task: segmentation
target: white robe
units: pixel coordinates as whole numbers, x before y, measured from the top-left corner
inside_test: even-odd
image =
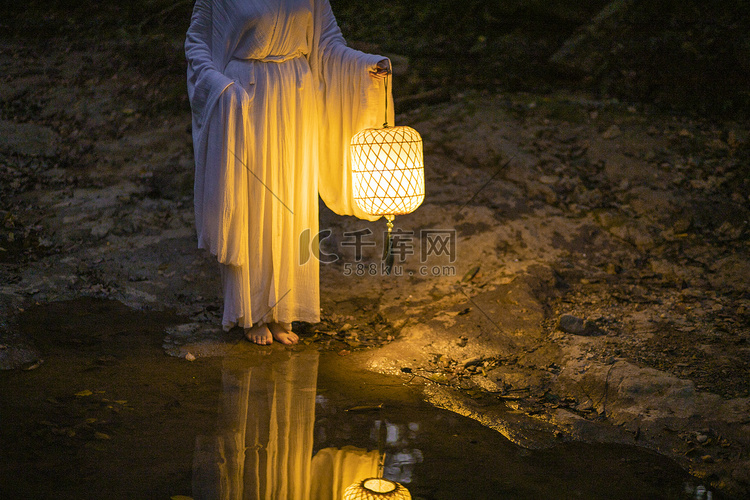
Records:
[[[221,263],[224,298],[223,324],[226,329],[236,324],[246,327],[258,322],[319,321],[319,265],[308,244],[318,232],[318,193],[333,212],[373,220],[354,205],[349,160],[349,141],[360,129],[380,126],[385,120],[384,81],[371,78],[369,73],[383,57],[347,48],[327,0],[197,0],[185,44],[188,67],[188,91],[192,110],[195,163],[195,211],[198,246],[209,250]],[[394,123],[391,110],[387,121]]]

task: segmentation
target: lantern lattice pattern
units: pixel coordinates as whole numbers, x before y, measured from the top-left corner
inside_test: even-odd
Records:
[[[403,486],[396,482],[381,478],[369,478],[351,485],[344,491],[343,500],[411,500],[411,496],[408,490]]]
[[[371,215],[395,215],[411,213],[423,202],[425,193],[422,138],[417,131],[407,125],[377,129],[366,129],[353,136],[351,143],[352,177],[355,202],[360,209]]]

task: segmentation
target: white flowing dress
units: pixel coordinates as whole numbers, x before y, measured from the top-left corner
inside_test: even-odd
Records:
[[[226,329],[236,324],[247,327],[259,322],[319,321],[319,264],[310,242],[318,232],[318,193],[333,212],[373,220],[356,207],[352,198],[348,148],[351,137],[363,128],[379,126],[385,120],[384,82],[368,75],[383,58],[347,48],[327,0],[197,0],[185,44],[188,67],[188,90],[192,112],[195,161],[195,211],[198,245],[216,256],[221,266],[224,301],[223,325]]]

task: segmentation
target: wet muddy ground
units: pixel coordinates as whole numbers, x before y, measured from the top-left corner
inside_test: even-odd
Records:
[[[419,389],[399,378],[369,373],[353,367],[348,358],[317,344],[291,350],[279,346],[259,349],[228,333],[226,356],[201,358],[192,362],[164,354],[165,329],[181,321],[174,313],[149,313],[132,310],[113,300],[80,299],[34,307],[20,315],[20,331],[33,338],[43,356],[40,367],[5,373],[0,382],[3,409],[2,446],[4,458],[0,467],[0,492],[4,498],[169,498],[175,495],[190,495],[207,485],[196,484],[195,465],[196,438],[221,433],[219,414],[222,399],[228,395],[224,372],[255,366],[287,364],[305,355],[315,391],[314,450],[354,447],[364,450],[378,450],[378,425],[385,425],[386,476],[404,483],[415,498],[432,499],[479,498],[693,498],[700,484],[669,459],[633,446],[569,443],[544,450],[529,450],[513,444],[496,432],[472,420],[424,403]]]

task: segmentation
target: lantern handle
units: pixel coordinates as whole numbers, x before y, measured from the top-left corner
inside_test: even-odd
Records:
[[[388,88],[389,78],[392,74],[392,64],[389,58],[385,58],[388,62],[388,70],[385,77],[384,93],[385,105],[385,120],[382,128],[389,128],[388,119]]]

